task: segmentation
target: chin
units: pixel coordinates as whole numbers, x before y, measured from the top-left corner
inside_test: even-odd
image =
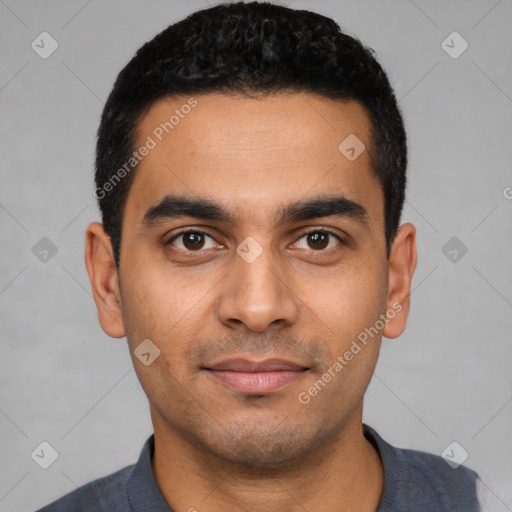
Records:
[[[261,472],[268,476],[273,471],[280,471],[290,468],[296,469],[298,465],[310,458],[331,435],[327,432],[312,426],[299,428],[297,424],[285,426],[278,430],[276,426],[268,425],[268,429],[264,429],[260,423],[255,430],[246,425],[224,430],[214,437],[202,438],[199,442],[201,446],[217,458],[239,467],[241,472],[256,473]]]

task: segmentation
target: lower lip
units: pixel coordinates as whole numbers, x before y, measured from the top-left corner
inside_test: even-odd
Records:
[[[252,394],[261,394],[273,392],[281,389],[285,386],[299,379],[307,371],[286,371],[248,372],[243,372],[223,370],[206,370],[214,377],[230,388],[240,392]]]

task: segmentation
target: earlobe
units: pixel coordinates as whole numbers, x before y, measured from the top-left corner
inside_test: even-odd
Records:
[[[392,246],[388,262],[389,269],[388,280],[388,295],[387,306],[388,316],[388,320],[383,330],[383,336],[390,338],[395,338],[401,335],[405,329],[408,314],[410,306],[410,300],[411,284],[417,261],[417,256],[415,236],[416,232],[414,225],[409,222],[400,226]]]
[[[114,338],[120,338],[126,335],[122,318],[121,300],[117,273],[110,238],[105,231],[102,224],[96,222],[89,225],[86,232],[85,262],[91,285],[93,296],[97,307],[99,322],[105,333]]]

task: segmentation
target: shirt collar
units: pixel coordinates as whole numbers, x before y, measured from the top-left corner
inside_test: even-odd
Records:
[[[411,496],[409,494],[403,475],[409,475],[411,470],[409,461],[400,451],[387,442],[371,427],[363,423],[363,433],[366,439],[372,444],[379,454],[382,461],[384,473],[384,487],[383,492],[377,512],[394,512],[396,509],[396,503],[410,503]]]
[[[139,512],[172,512],[172,510],[166,502],[159,489],[155,480],[152,468],[152,460],[154,453],[154,433],[147,440],[143,447],[139,458],[137,462],[134,466],[127,482],[127,492],[131,510]]]

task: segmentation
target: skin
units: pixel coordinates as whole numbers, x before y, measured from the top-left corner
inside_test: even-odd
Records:
[[[343,103],[310,94],[276,94],[260,99],[215,94],[195,96],[199,104],[141,161],[127,199],[123,222],[120,265],[117,273],[110,241],[99,222],[87,228],[86,263],[102,329],[113,338],[126,336],[137,375],[149,401],[155,436],[154,473],[161,492],[173,510],[224,511],[321,511],[376,511],[383,491],[384,473],[379,454],[362,434],[363,398],[377,362],[382,337],[397,338],[404,330],[409,309],[410,284],[416,265],[415,227],[411,223],[401,224],[388,259],[385,251],[383,192],[370,167],[370,123],[364,107],[353,101]],[[281,390],[257,396],[231,390],[200,367],[232,355],[261,359],[277,357],[298,362],[309,370]],[[325,194],[341,195],[363,206],[369,215],[367,224],[348,217],[328,216],[276,225],[273,217],[281,206]],[[230,223],[185,217],[161,220],[148,227],[143,222],[144,214],[169,194],[213,199],[236,218]],[[402,308],[307,405],[298,401],[298,394],[309,389],[364,330],[395,304]],[[138,124],[138,148],[162,121],[166,121],[188,98],[168,98],[155,102]],[[350,134],[355,134],[367,147],[357,159],[350,162],[337,147]],[[161,351],[159,356],[147,367],[133,353],[143,339],[150,339]],[[235,249],[249,236],[256,240],[263,252],[250,264]],[[199,251],[182,237],[169,242],[182,228],[192,228],[207,234]],[[324,229],[335,232],[327,247],[319,249],[306,234]]]

